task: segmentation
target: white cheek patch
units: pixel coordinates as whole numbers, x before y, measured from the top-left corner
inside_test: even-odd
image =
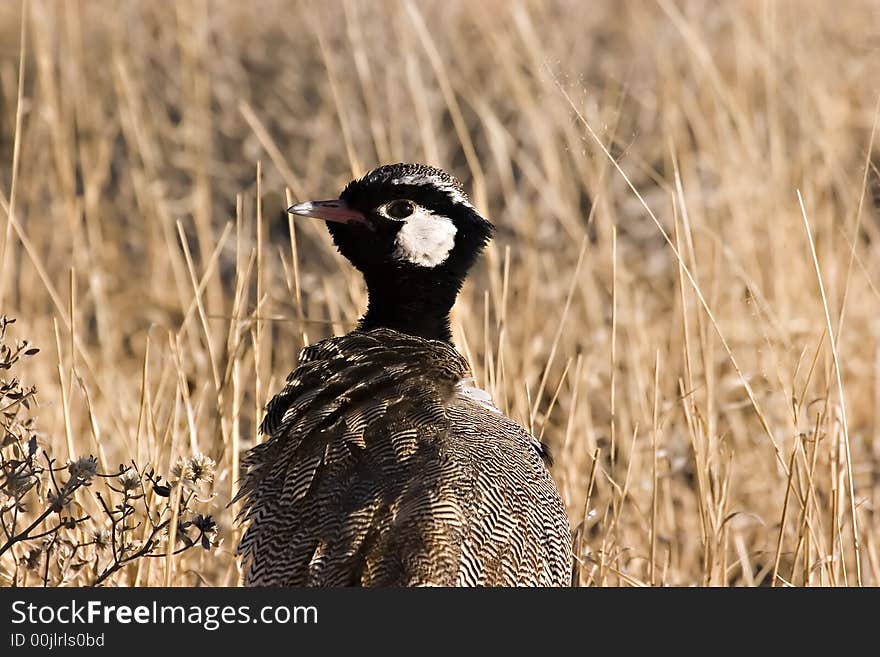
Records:
[[[453,222],[448,218],[434,214],[423,208],[417,208],[416,212],[408,218],[396,235],[394,257],[424,267],[434,267],[444,262],[455,245],[455,237],[457,230]]]

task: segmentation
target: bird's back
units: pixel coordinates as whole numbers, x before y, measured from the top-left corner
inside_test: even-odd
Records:
[[[271,401],[261,430],[268,438],[249,453],[241,493],[244,502],[242,517],[251,522],[238,548],[244,558],[248,585],[566,585],[570,577],[571,551],[567,519],[560,498],[541,457],[539,444],[522,428],[461,386],[468,369],[465,360],[446,342],[413,337],[390,329],[374,329],[325,340],[305,349],[284,390]]]

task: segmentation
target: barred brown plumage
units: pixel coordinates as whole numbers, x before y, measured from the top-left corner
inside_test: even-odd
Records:
[[[239,519],[249,523],[239,546],[248,585],[390,586],[523,585],[556,586],[569,584],[572,562],[570,533],[564,507],[543,459],[541,443],[463,384],[470,372],[466,362],[449,341],[448,313],[467,270],[488,238],[491,227],[466,200],[457,181],[436,169],[411,164],[380,168],[346,188],[340,201],[295,206],[299,213],[317,217],[316,206],[336,221],[356,221],[367,226],[337,226],[332,234],[344,255],[366,274],[371,305],[358,330],[305,347],[283,390],[270,401],[261,429],[268,439],[252,449],[243,462],[246,471],[238,497],[244,502]],[[424,208],[423,224],[408,237],[411,249],[442,245],[442,259],[430,253],[411,259],[394,244],[403,228],[375,210],[398,197],[410,200],[412,208]],[[426,233],[442,210],[443,234],[456,236],[452,247]],[[394,285],[393,304],[382,296]],[[355,244],[371,254],[352,253]],[[351,198],[370,199],[356,205]],[[424,282],[432,283],[426,296]]]

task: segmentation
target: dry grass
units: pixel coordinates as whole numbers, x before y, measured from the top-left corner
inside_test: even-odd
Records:
[[[238,536],[225,505],[235,490],[240,451],[252,443],[264,403],[279,388],[303,343],[350,329],[366,302],[360,280],[333,250],[320,224],[297,221],[294,234],[281,210],[289,200],[332,196],[351,177],[383,161],[416,160],[437,164],[461,176],[476,202],[499,226],[498,238],[467,286],[454,314],[455,340],[504,409],[550,443],[557,457],[554,470],[581,547],[580,582],[585,585],[880,585],[880,225],[871,193],[879,175],[870,158],[879,77],[880,11],[874,2],[775,2],[338,2],[118,2],[33,0],[26,9],[22,96],[18,104],[21,6],[0,3],[0,207],[3,218],[0,308],[42,352],[27,361],[26,381],[38,387],[40,438],[57,459],[95,453],[104,471],[133,459],[166,472],[176,458],[201,450],[218,462],[212,509],[225,541],[216,553],[195,551],[114,574],[115,584],[234,585],[240,577],[232,552]],[[0,559],[0,584],[12,581],[16,559]],[[79,504],[94,505],[91,490],[81,490]]]

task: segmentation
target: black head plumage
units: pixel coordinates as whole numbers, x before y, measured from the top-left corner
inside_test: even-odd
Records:
[[[340,252],[363,274],[368,288],[369,306],[360,328],[388,327],[425,337],[449,340],[449,312],[468,272],[492,236],[494,227],[471,203],[460,182],[443,170],[423,164],[398,163],[381,166],[350,182],[336,200],[301,204],[290,209],[293,213],[326,219],[333,240]]]

